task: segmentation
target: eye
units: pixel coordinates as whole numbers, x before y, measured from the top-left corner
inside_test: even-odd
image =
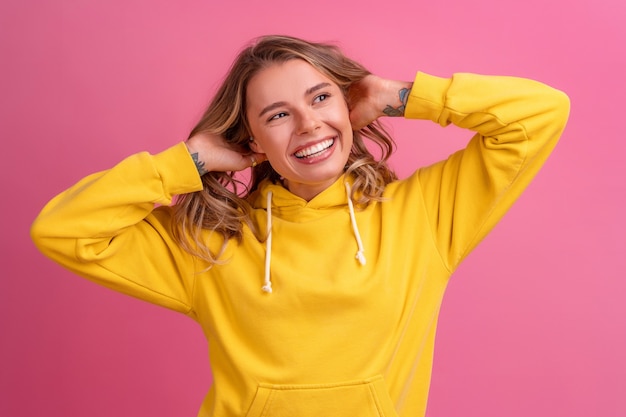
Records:
[[[315,97],[314,102],[314,103],[318,103],[327,100],[330,96],[329,94],[323,93],[325,94],[321,94]]]
[[[271,116],[268,120],[268,121],[277,120],[288,115],[287,114],[286,112],[281,112]]]

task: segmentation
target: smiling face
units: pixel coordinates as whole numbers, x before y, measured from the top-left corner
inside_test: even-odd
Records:
[[[309,64],[299,59],[294,59],[286,62],[274,64],[255,75],[248,84],[246,95],[247,106],[246,111],[249,124],[254,140],[250,145],[255,152],[264,153],[275,171],[283,177],[285,186],[293,193],[308,201],[328,187],[342,175],[349,156],[353,140],[353,133],[349,118],[348,107],[341,90],[335,83]]]

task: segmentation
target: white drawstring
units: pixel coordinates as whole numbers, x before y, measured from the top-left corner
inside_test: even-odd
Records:
[[[262,291],[268,293],[272,293],[272,285],[270,273],[272,245],[272,192],[268,190],[267,199],[267,234],[266,243],[265,266],[265,271],[264,284],[262,287]],[[349,183],[345,182],[349,213],[352,227],[355,238],[357,242],[358,250],[355,257],[361,265],[366,265],[366,260],[363,245],[356,221],[356,218],[353,204],[351,198],[351,189]]]
[[[266,243],[265,266],[265,275],[264,284],[261,290],[267,293],[272,293],[272,284],[270,276],[271,253],[272,243],[272,216],[271,212],[272,208],[272,192],[268,190],[267,199],[267,236]]]
[[[364,253],[364,249],[356,221],[353,204],[351,198],[351,189],[349,183],[345,181],[345,186],[347,195],[348,205],[351,222],[353,230],[358,247],[358,250],[356,254],[356,258],[362,266],[366,264],[366,259]]]

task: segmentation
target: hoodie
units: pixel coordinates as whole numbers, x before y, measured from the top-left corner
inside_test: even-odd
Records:
[[[418,72],[407,103],[405,118],[430,120],[442,126],[453,124],[475,132],[465,149],[386,187],[383,200],[354,211],[348,197],[351,179],[343,177],[310,201],[301,200],[279,184],[263,183],[251,197],[253,221],[271,237],[260,243],[245,225],[243,243],[229,242],[221,262],[213,267],[183,251],[171,236],[173,195],[201,190],[202,184],[184,144],[179,144],[154,156],[147,153],[134,154],[111,169],[88,176],[47,204],[31,228],[32,239],[44,254],[75,273],[115,290],[182,313],[199,322],[208,341],[214,381],[197,416],[235,417],[406,416],[425,416],[438,314],[448,280],[461,261],[484,238],[531,181],[555,145],[565,125],[570,105],[565,94],[532,80],[460,73],[446,79]],[[203,237],[215,251],[222,245],[217,235],[205,230]]]

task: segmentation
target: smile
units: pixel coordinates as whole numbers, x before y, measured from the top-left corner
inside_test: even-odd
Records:
[[[294,156],[301,159],[311,157],[321,153],[332,146],[335,142],[335,138],[331,138],[318,143],[314,145],[300,150],[294,153]]]

